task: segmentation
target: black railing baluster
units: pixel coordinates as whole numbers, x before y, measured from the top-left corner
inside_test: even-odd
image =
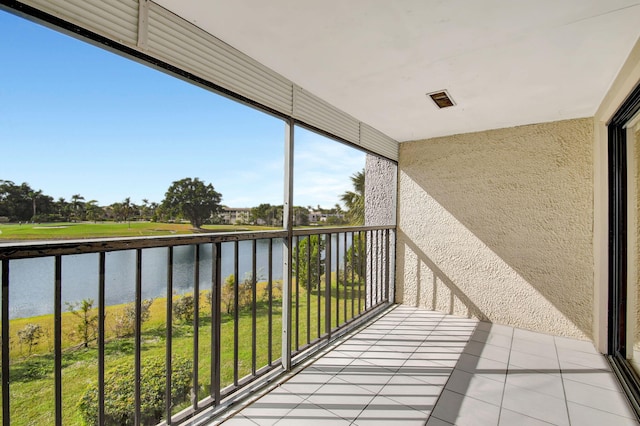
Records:
[[[358,264],[359,275],[358,280],[358,314],[362,313],[362,280],[367,278],[364,275],[364,267],[363,262],[366,258],[363,252],[363,239],[366,238],[366,232],[364,238],[362,231],[359,231],[359,238],[358,243],[359,247]]]
[[[369,308],[373,308],[375,305],[376,296],[377,266],[375,256],[377,248],[377,231],[373,230],[375,231],[371,231],[371,238],[369,259],[370,273],[370,282],[369,286],[370,290],[369,300],[370,300]]]
[[[375,241],[374,236],[374,230],[369,231],[369,236],[367,244],[368,254],[368,260],[364,267],[368,269],[368,281],[365,286],[365,310],[373,307],[373,296],[374,276],[375,270],[373,266],[373,249]]]
[[[62,425],[62,258],[60,254],[55,257],[55,273],[54,296],[54,360],[54,376],[55,398],[55,424],[58,426]]]
[[[306,291],[307,305],[306,319],[307,323],[307,345],[311,342],[311,301],[312,292],[311,271],[311,238],[312,237],[308,236],[307,244],[307,248],[305,256],[307,267],[307,276],[306,278],[307,286],[305,290]],[[319,304],[319,298],[318,301]]]
[[[375,237],[376,240],[375,245],[375,255],[373,258],[373,262],[375,262],[375,287],[374,291],[375,295],[374,300],[372,304],[372,307],[377,305],[379,298],[380,285],[381,281],[381,276],[380,253],[381,246],[380,241],[380,234],[379,230],[375,230]]]
[[[391,256],[389,251],[390,249],[390,232],[388,229],[384,231],[385,235],[385,298],[385,302],[388,302],[390,297],[389,292],[390,294],[390,276]]]
[[[199,340],[200,310],[199,306],[200,296],[200,288],[199,284],[200,278],[200,253],[201,255],[200,245],[196,244],[195,248],[194,283],[194,293],[193,297],[194,309],[194,317],[193,321],[194,333],[193,340],[194,344],[193,359],[193,398],[192,405],[194,410],[198,410],[199,378]]]
[[[381,230],[376,231],[377,237],[377,243],[376,252],[374,256],[376,264],[376,283],[376,303],[374,306],[382,303],[383,297],[383,291],[384,269],[383,260],[382,260],[384,244],[383,234]]]
[[[215,406],[220,405],[221,371],[221,298],[222,276],[221,268],[222,248],[222,243],[214,243],[212,247],[212,268],[214,268],[212,275],[214,277],[212,281],[212,301],[211,306],[212,312],[211,325],[212,329],[211,348],[211,393]]]
[[[173,330],[172,321],[173,323],[173,267],[174,247],[168,247],[167,260],[167,277],[166,300],[166,334],[165,357],[165,366],[166,370],[165,381],[165,413],[167,426],[172,425],[172,401],[173,397],[171,389],[172,387],[172,352]]]
[[[142,270],[142,249],[136,249],[136,271],[135,294],[135,359],[134,363],[135,375],[134,391],[135,407],[135,422],[136,426],[142,424],[141,413],[141,342],[141,327],[142,323],[141,318]]]
[[[377,253],[378,251],[377,264],[379,277],[377,293],[377,300],[378,304],[383,302],[384,294],[384,262],[382,257],[384,254],[384,233],[379,229],[379,238],[378,243],[379,247]]]
[[[238,338],[239,328],[239,286],[240,281],[239,278],[239,252],[238,248],[239,242],[234,240],[234,300],[233,304],[234,322],[233,326],[234,332],[233,346],[234,350],[233,369],[233,380],[234,386],[238,386],[238,368],[239,346],[239,342]]]
[[[355,232],[351,232],[351,236],[352,252],[350,270],[351,268],[351,283],[350,287],[351,299],[351,320],[356,316],[354,311],[355,307],[355,287],[354,289],[355,281],[355,262],[357,258],[358,254],[357,253],[358,247],[356,246],[357,242],[355,239]]]
[[[344,249],[343,264],[344,271],[343,282],[343,313],[344,323],[348,322],[347,321],[347,283],[348,279],[347,268],[347,256],[348,252],[347,247],[347,234],[345,231],[343,238],[343,245]],[[339,274],[339,267],[338,272]]]
[[[271,366],[273,362],[272,345],[273,347],[273,268],[273,238],[269,239],[268,252],[268,321],[268,365]]]
[[[10,426],[10,390],[9,386],[10,376],[10,365],[9,326],[9,275],[10,261],[7,259],[2,259],[2,292],[1,301],[2,307],[1,311],[2,327],[2,400],[3,426]]]
[[[332,319],[331,310],[331,252],[332,254],[331,245],[331,234],[328,232],[325,236],[325,333],[327,334],[327,338],[330,339],[331,335],[331,317]]]
[[[319,340],[322,335],[321,328],[321,248],[321,240],[322,236],[319,234],[316,236],[318,245],[317,256],[317,265],[316,263],[317,275],[316,281],[317,289],[317,337]],[[308,236],[310,245],[313,236]]]
[[[299,351],[299,304],[300,282],[300,271],[299,252],[300,238],[299,236],[296,237],[295,254],[295,258],[296,271],[295,277],[296,283],[295,290],[296,288],[295,301],[295,351]]]
[[[252,242],[252,362],[251,366],[252,376],[256,376],[256,353],[257,349],[256,338],[256,329],[257,325],[256,321],[257,313],[257,276],[256,278],[257,270],[257,245],[257,240],[253,239]]]
[[[105,288],[106,266],[106,254],[102,251],[99,255],[99,277],[98,300],[98,420],[98,425],[103,426],[105,422],[104,398],[105,394],[104,390],[105,370]]]
[[[336,325],[335,323],[336,329],[340,324],[340,275],[339,271],[340,253],[340,234],[336,233],[336,275]]]

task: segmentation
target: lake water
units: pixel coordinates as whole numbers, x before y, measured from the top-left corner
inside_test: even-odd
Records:
[[[10,319],[54,313],[54,257],[13,260],[10,264]],[[62,292],[63,310],[67,309],[64,302],[76,302],[86,299],[98,300],[98,282],[99,254],[85,254],[62,257]],[[105,299],[107,305],[126,303],[135,299],[136,250],[127,250],[106,253]],[[142,298],[166,297],[168,248],[154,248],[142,250]],[[173,277],[173,291],[178,294],[193,291],[194,284],[195,246],[176,246],[174,250]],[[201,290],[211,289],[212,259],[212,245],[201,245],[199,286]],[[251,273],[252,267],[251,253],[252,245],[251,241],[240,241],[239,246],[239,275],[240,279]],[[268,272],[268,252],[269,240],[257,240],[257,279],[266,279]],[[222,243],[222,279],[234,273],[234,250],[233,243]],[[274,239],[273,244],[272,276],[274,280],[282,280],[282,239]],[[344,236],[340,235],[340,250],[344,255]],[[332,271],[336,268],[335,254],[332,261]],[[334,234],[331,247],[335,247],[336,238]],[[348,238],[347,247],[351,246]]]

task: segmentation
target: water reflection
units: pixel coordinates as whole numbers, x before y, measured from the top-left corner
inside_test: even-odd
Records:
[[[10,318],[29,317],[53,313],[54,285],[54,257],[12,260],[10,264]],[[62,257],[62,301],[64,310],[67,304],[91,298],[98,304],[99,254],[83,254]],[[136,274],[136,250],[106,252],[105,299],[108,306],[134,301],[135,296]],[[142,298],[165,297],[167,293],[168,247],[142,249]],[[195,266],[195,246],[174,246],[173,285],[174,293],[182,294],[193,290]],[[212,277],[212,244],[207,244],[200,247],[200,261],[199,284],[201,290],[211,289]],[[258,279],[267,279],[269,268],[269,239],[256,240],[256,266]],[[240,241],[238,245],[238,272],[241,279],[252,272],[252,241]],[[222,243],[222,279],[234,273],[234,243]],[[282,239],[273,239],[272,279],[282,280]],[[338,237],[332,234],[332,244],[334,251],[332,258],[332,270],[336,270],[335,248],[338,240],[340,245],[340,264],[342,265],[344,253],[344,233]],[[351,244],[351,234],[347,235],[347,249]]]

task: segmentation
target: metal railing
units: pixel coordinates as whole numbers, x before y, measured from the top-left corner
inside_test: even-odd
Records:
[[[64,424],[63,413],[78,402],[65,400],[72,390],[63,374],[74,355],[67,335],[69,325],[83,324],[62,310],[69,293],[85,294],[84,286],[65,291],[71,264],[81,255],[89,263],[96,263],[97,276],[86,280],[96,282],[97,306],[91,305],[84,318],[96,317],[96,334],[86,349],[95,351],[96,371],[90,371],[96,383],[96,425],[112,424],[105,402],[105,389],[110,385],[109,366],[127,360],[133,373],[133,424],[148,424],[145,360],[160,352],[164,360],[163,409],[155,420],[169,425],[179,423],[207,409],[218,406],[230,395],[269,372],[282,367],[279,354],[300,358],[308,351],[355,323],[359,317],[390,301],[395,227],[300,229],[285,231],[225,233],[182,236],[5,244],[0,245],[2,276],[1,310],[2,352],[2,423],[7,426],[20,418],[21,394],[14,391],[22,363],[37,358],[53,360],[42,382],[51,387],[50,423]],[[12,318],[12,293],[19,289],[11,270],[26,266],[22,259],[52,259],[53,267],[50,282],[53,298],[53,309],[39,319],[53,317],[53,340],[50,351],[36,355],[17,357],[17,318]],[[128,268],[112,260],[115,252],[131,257],[132,297],[114,301],[113,276]],[[176,356],[190,358],[189,394],[176,401],[174,372]],[[123,306],[129,306],[133,316],[131,336],[109,329],[125,312]],[[166,281],[148,303],[150,275],[162,276]],[[291,271],[282,270],[284,246],[291,247]],[[147,327],[149,305],[161,314]],[[284,334],[293,335],[287,352],[281,350]],[[292,318],[290,326],[282,317]]]

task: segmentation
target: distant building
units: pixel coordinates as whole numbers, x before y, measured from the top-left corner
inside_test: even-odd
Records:
[[[323,216],[323,213],[320,211],[316,211],[310,210],[308,215],[309,223],[317,223],[321,221]]]
[[[223,207],[221,215],[223,225],[224,224],[246,224],[250,222],[251,212],[251,208],[241,208]]]
[[[308,216],[310,225],[311,224],[323,222],[327,222],[329,218],[335,218],[339,220],[344,220],[344,214],[340,213],[333,213],[326,211],[314,210],[310,210]]]

